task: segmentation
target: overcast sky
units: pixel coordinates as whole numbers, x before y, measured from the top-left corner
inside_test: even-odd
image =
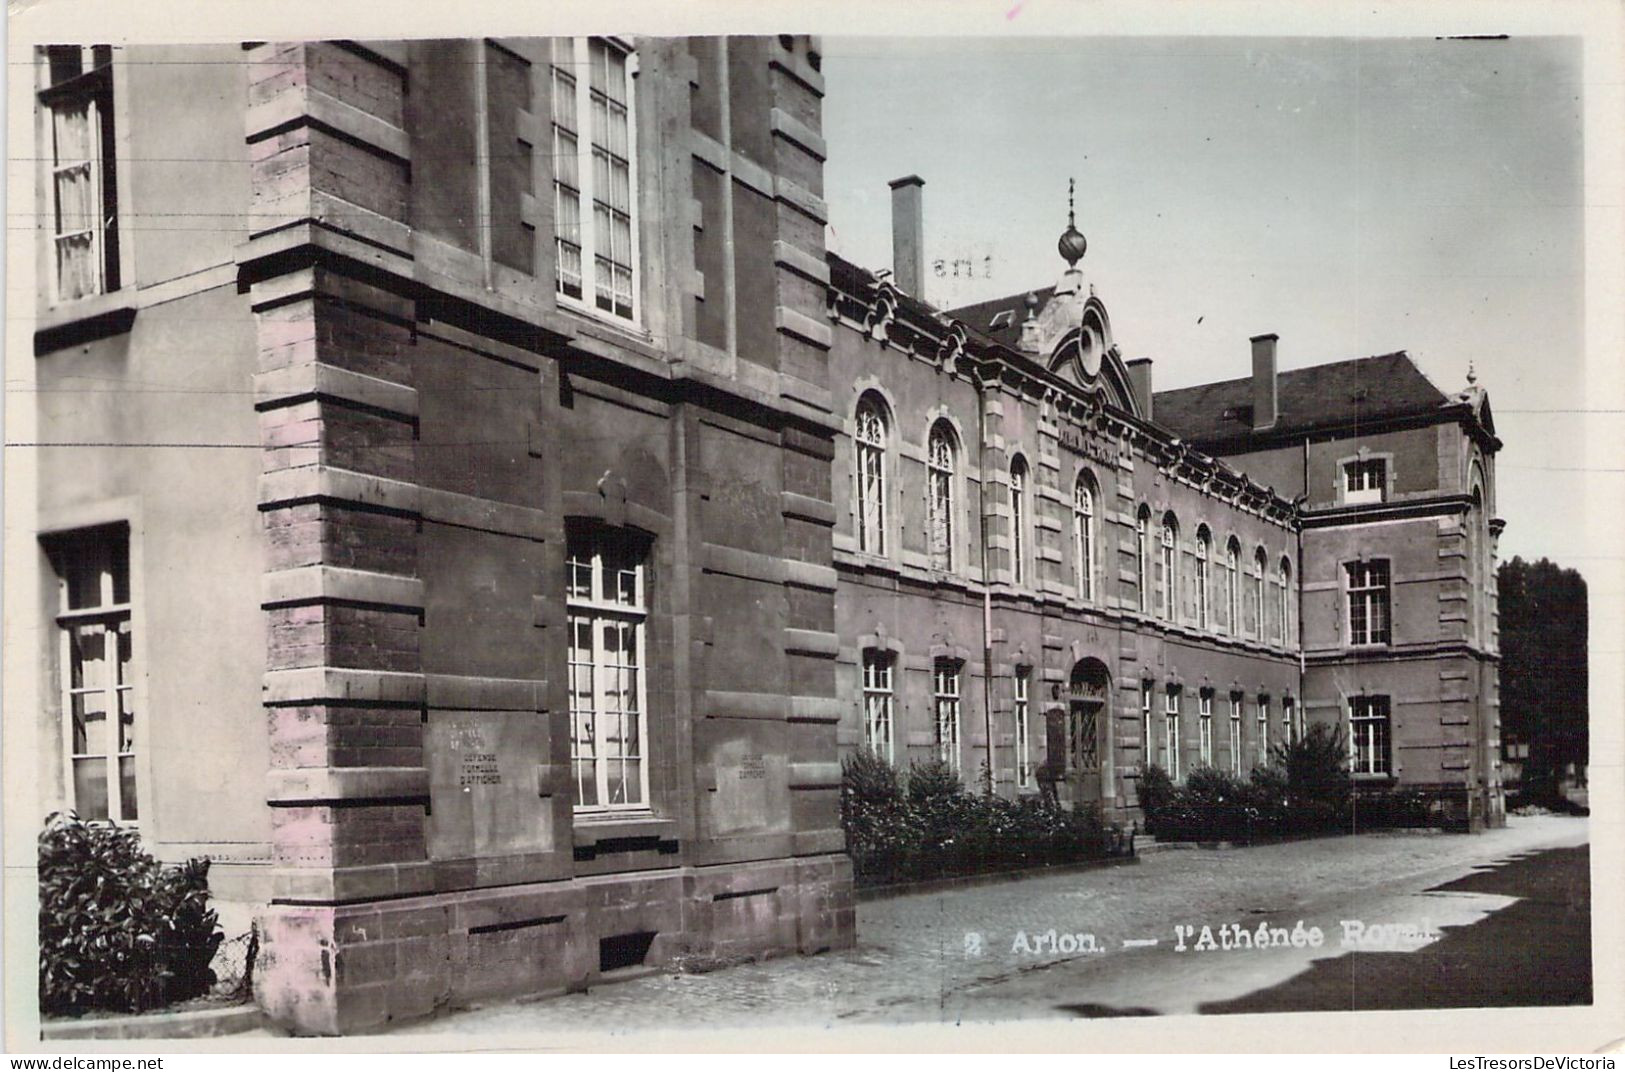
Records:
[[[1568,411],[1584,405],[1582,123],[1579,44],[1573,37],[1501,40],[1177,38],[879,39],[824,36],[831,248],[867,268],[891,266],[888,180],[915,172],[924,178],[928,300],[949,307],[1052,284],[1063,268],[1054,244],[1065,224],[1067,178],[1077,178],[1077,222],[1090,244],[1081,268],[1109,310],[1124,358],[1151,357],[1158,389],[1248,375],[1250,335],[1277,331],[1282,369],[1404,349],[1446,393],[1464,387],[1470,359],[1489,393],[1504,449],[1497,461],[1503,556],[1547,557],[1585,568],[1575,506],[1582,498],[1580,422]],[[969,258],[976,276],[938,279],[929,266],[934,259]]]

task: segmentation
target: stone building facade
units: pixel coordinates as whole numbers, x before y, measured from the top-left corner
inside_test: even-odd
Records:
[[[212,855],[218,896],[262,907],[258,1000],[275,1019],[303,1032],[353,1032],[485,995],[583,986],[644,964],[838,948],[853,941],[850,871],[839,829],[830,402],[818,51],[807,38],[580,39],[140,48],[48,48],[38,57],[39,191],[41,311],[35,362],[40,442],[39,462],[38,669],[63,688],[42,690],[39,736],[48,804],[136,823],[160,856]]]
[[[945,314],[921,300],[920,180],[895,183],[899,264],[886,281],[826,252],[819,42],[786,37],[52,46],[12,77],[36,99],[38,321],[31,364],[37,541],[10,585],[8,656],[34,670],[36,719],[24,725],[47,810],[134,823],[160,858],[210,855],[216,898],[259,919],[258,1000],[276,1021],[307,1034],[362,1031],[481,997],[592,985],[646,965],[834,949],[854,941],[851,874],[839,825],[840,757],[867,744],[902,762],[939,756],[1006,793],[1041,791],[1136,822],[1135,778],[1149,760],[1182,774],[1201,762],[1243,770],[1310,719],[1346,720],[1351,697],[1388,696],[1385,780],[1456,787],[1476,821],[1494,821],[1493,432],[1481,390],[1370,421],[1300,427],[1283,385],[1280,423],[1234,436],[1187,430],[1163,413],[1206,413],[1151,393],[1149,361],[1124,362],[1069,227],[1058,287]],[[1386,560],[1393,635],[1384,643],[1345,643],[1348,563]],[[1391,457],[1389,496],[1377,503],[1338,498],[1346,464]]]

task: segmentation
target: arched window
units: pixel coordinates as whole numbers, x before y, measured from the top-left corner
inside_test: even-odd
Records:
[[[1260,641],[1266,638],[1266,606],[1265,589],[1267,568],[1267,552],[1260,546],[1255,553],[1253,584],[1253,609],[1255,614],[1256,635]]]
[[[953,431],[947,423],[940,421],[931,428],[928,443],[928,523],[931,564],[935,569],[950,570],[954,565],[954,485],[956,466],[956,446]]]
[[[1027,499],[1028,466],[1023,457],[1017,455],[1012,461],[1010,467],[1010,485],[1012,532],[1012,577],[1016,584],[1026,584],[1027,530],[1028,516]]]
[[[1178,580],[1177,561],[1177,520],[1171,512],[1163,517],[1160,533],[1160,550],[1158,564],[1158,610],[1160,615],[1170,622],[1177,619]]]
[[[1195,556],[1195,595],[1197,627],[1204,630],[1208,629],[1210,624],[1209,602],[1210,598],[1209,587],[1210,581],[1209,574],[1211,551],[1211,534],[1207,526],[1203,525],[1197,529]]]
[[[1225,602],[1228,630],[1232,635],[1239,636],[1242,631],[1239,585],[1239,562],[1240,546],[1237,538],[1233,537],[1227,542],[1225,561]]]
[[[1284,645],[1290,644],[1292,640],[1291,622],[1292,618],[1291,571],[1290,561],[1284,555],[1279,564],[1278,576],[1279,584],[1279,607],[1278,640]]]
[[[1095,580],[1095,499],[1092,483],[1087,473],[1080,473],[1075,487],[1073,508],[1075,552],[1075,566],[1077,574],[1077,586],[1080,598],[1087,602],[1092,602],[1096,599]]]
[[[855,450],[856,498],[855,508],[858,550],[879,555],[886,554],[886,461],[888,424],[883,404],[872,395],[866,395],[859,402],[856,410],[854,440]]]
[[[1135,537],[1136,542],[1135,561],[1138,609],[1143,613],[1149,612],[1150,604],[1150,590],[1149,529],[1150,513],[1148,507],[1142,505],[1137,513]]]

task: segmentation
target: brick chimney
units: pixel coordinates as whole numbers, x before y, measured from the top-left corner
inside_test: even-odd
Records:
[[[916,175],[910,175],[889,182],[892,192],[893,282],[900,290],[924,301],[925,263],[923,245],[923,179]]]
[[[1152,384],[1152,361],[1149,357],[1128,361],[1125,365],[1133,394],[1142,418],[1149,421],[1153,419],[1152,402],[1153,397]]]
[[[1277,371],[1276,345],[1279,338],[1275,333],[1252,336],[1252,427],[1257,430],[1271,429],[1276,423],[1278,415]]]

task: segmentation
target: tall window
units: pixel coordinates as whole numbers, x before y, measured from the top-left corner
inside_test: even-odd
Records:
[[[1301,739],[1301,731],[1296,719],[1296,706],[1293,697],[1287,696],[1282,699],[1282,711],[1283,741],[1290,745]]]
[[[128,534],[123,527],[88,530],[52,540],[50,548],[58,574],[64,730],[69,805],[83,818],[130,822],[138,819],[136,783],[137,716],[135,711]]]
[[[947,659],[936,659],[934,666],[934,687],[935,729],[938,758],[957,771],[961,767],[960,748],[960,663]]]
[[[1087,602],[1095,600],[1095,510],[1093,489],[1086,474],[1080,474],[1075,486],[1073,512],[1077,585],[1080,598]]]
[[[1242,767],[1242,709],[1243,697],[1238,693],[1231,693],[1229,697],[1229,712],[1230,730],[1229,747],[1231,770],[1240,775]]]
[[[1140,700],[1140,708],[1142,728],[1142,762],[1147,768],[1154,763],[1153,741],[1153,700],[1154,684],[1149,680],[1144,680],[1141,685]]]
[[[1171,779],[1179,780],[1179,723],[1181,690],[1179,686],[1169,686],[1165,694],[1164,729],[1164,746],[1163,753],[1164,765]]]
[[[1167,621],[1174,621],[1177,617],[1178,580],[1177,575],[1177,523],[1172,514],[1164,516],[1160,532],[1160,555],[1158,565],[1158,611]]]
[[[1012,462],[1010,468],[1010,483],[1012,534],[1012,573],[1015,584],[1023,584],[1026,580],[1027,539],[1026,535],[1027,517],[1027,506],[1026,501],[1028,473],[1026,461],[1019,454]]]
[[[570,703],[572,724],[571,753],[575,787],[575,807],[579,810],[642,810],[648,808],[646,692],[646,625],[647,611],[646,544],[629,533],[606,528],[574,529],[567,536],[567,592]]]
[[[953,433],[945,423],[939,422],[931,428],[928,443],[928,519],[931,563],[934,568],[948,570],[953,569],[955,532],[954,515],[954,486],[956,462],[956,448]]]
[[[48,183],[55,300],[65,301],[119,289],[117,199],[113,105],[112,48],[106,45],[85,46],[50,46],[43,50],[43,85],[39,100],[49,123],[49,144],[45,153],[52,174]]]
[[[1195,577],[1197,622],[1198,628],[1205,630],[1209,628],[1210,622],[1210,584],[1209,571],[1211,552],[1211,534],[1206,527],[1202,525],[1197,531],[1195,566]]]
[[[1239,578],[1239,555],[1240,549],[1238,541],[1233,537],[1227,542],[1225,560],[1225,604],[1229,631],[1232,635],[1240,636],[1242,632],[1242,624],[1240,618]]]
[[[1283,556],[1280,562],[1278,572],[1279,595],[1278,618],[1278,638],[1281,644],[1289,645],[1293,639],[1291,627],[1293,606],[1291,565],[1289,560]]]
[[[1033,768],[1030,752],[1029,699],[1030,668],[1022,667],[1017,670],[1014,680],[1014,712],[1016,736],[1017,766],[1017,780],[1020,788],[1030,788],[1032,784]]]
[[[865,650],[863,654],[863,677],[864,745],[868,750],[890,762],[895,760],[894,743],[894,657],[886,651]]]
[[[1344,502],[1348,504],[1378,503],[1385,500],[1387,487],[1386,459],[1373,458],[1352,461],[1344,464]]]
[[[1257,699],[1257,730],[1258,758],[1260,764],[1267,765],[1270,757],[1269,730],[1269,711],[1270,703],[1268,695],[1259,695]]]
[[[1350,645],[1387,644],[1391,642],[1390,625],[1390,586],[1389,565],[1386,560],[1346,563],[1349,607],[1349,641]]]
[[[1142,505],[1136,517],[1135,544],[1135,562],[1138,608],[1143,613],[1148,613],[1150,608],[1150,579],[1149,522],[1150,518],[1149,509]]]
[[[855,448],[857,544],[860,551],[878,555],[886,554],[886,487],[885,466],[888,432],[886,416],[881,404],[871,396],[866,396],[859,401],[855,414],[854,444]]]
[[[1389,698],[1385,696],[1359,696],[1351,698],[1350,719],[1351,758],[1352,772],[1356,775],[1387,775],[1391,770],[1391,747]]]
[[[1213,695],[1211,690],[1203,689],[1199,696],[1200,763],[1207,767],[1213,765],[1213,728],[1212,703]]]
[[[552,130],[555,167],[554,188],[558,293],[627,320],[637,318],[634,235],[635,174],[630,52],[602,38],[554,38],[552,66]],[[591,299],[587,297],[586,272],[591,271]]]
[[[1256,550],[1254,564],[1252,609],[1255,617],[1256,635],[1261,642],[1267,637],[1266,620],[1266,601],[1265,592],[1267,568],[1267,552],[1261,547]]]

